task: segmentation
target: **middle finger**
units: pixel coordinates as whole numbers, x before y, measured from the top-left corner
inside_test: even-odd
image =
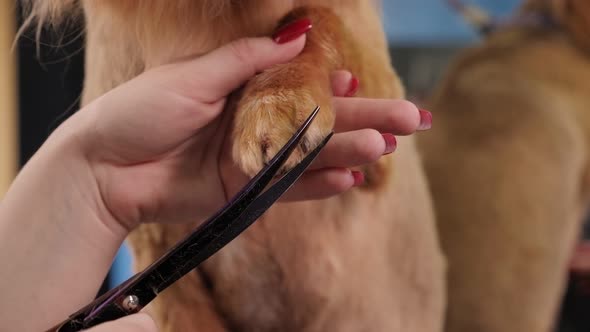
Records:
[[[391,153],[395,150],[397,143],[395,137],[391,134],[382,134],[373,129],[364,129],[360,130],[335,134],[310,167],[310,169],[331,168],[346,168],[364,165],[377,161],[381,156]]]
[[[410,102],[405,100],[380,99],[358,98],[334,97],[334,107],[336,114],[336,118],[334,130],[337,132],[342,132],[356,130],[366,128],[371,128],[381,132],[386,132],[398,135],[408,135],[413,133],[419,128],[421,120],[421,116],[416,106]]]

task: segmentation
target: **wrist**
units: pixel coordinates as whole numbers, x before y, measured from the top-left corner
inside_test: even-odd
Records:
[[[83,109],[77,113],[55,131],[48,139],[41,157],[45,166],[44,171],[48,173],[44,176],[61,192],[57,193],[63,197],[63,203],[67,205],[66,210],[72,220],[88,220],[87,227],[94,229],[103,229],[115,238],[124,239],[130,231],[116,220],[106,204],[99,180],[96,173],[96,160],[92,158],[98,145],[91,129],[94,122],[92,118],[94,114]]]

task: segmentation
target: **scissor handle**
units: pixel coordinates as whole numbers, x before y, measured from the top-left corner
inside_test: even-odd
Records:
[[[130,287],[140,274],[137,274],[116,287],[108,291],[93,301],[69,316],[67,319],[47,330],[46,332],[76,332],[88,328],[85,320],[89,314],[101,306],[108,302],[120,303],[121,309],[124,309],[125,304],[122,300],[117,301],[117,297],[121,297],[121,293]],[[128,309],[136,309],[134,310],[128,310],[126,313],[127,315],[135,312],[139,312],[142,308],[134,308],[132,304]]]

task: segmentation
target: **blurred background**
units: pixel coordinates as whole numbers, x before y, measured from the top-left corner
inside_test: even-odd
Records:
[[[42,31],[42,42],[38,53],[33,33],[29,32],[13,46],[14,32],[22,22],[17,5],[13,1],[2,0],[0,6],[0,199],[18,168],[24,164],[39,147],[53,129],[77,109],[83,81],[83,35],[81,26],[71,26],[58,34]],[[385,27],[388,34],[393,62],[407,89],[409,98],[419,103],[424,100],[444,73],[449,63],[458,52],[479,42],[478,34],[443,0],[384,0],[382,9]],[[564,300],[560,331],[590,331],[590,303],[571,288]],[[131,259],[126,248],[122,247],[104,284],[103,291],[120,283],[131,275]],[[479,5],[491,14],[500,17],[507,17],[519,4],[520,0],[471,0],[467,2]]]

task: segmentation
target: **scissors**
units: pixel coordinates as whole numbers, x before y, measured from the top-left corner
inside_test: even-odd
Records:
[[[250,226],[287,191],[309,166],[333,135],[332,132],[298,164],[269,187],[266,191],[262,192],[277,174],[302,138],[321,108],[317,106],[302,125],[269,163],[232,198],[228,203],[160,258],[145,269],[76,312],[63,322],[46,332],[75,332],[85,329],[138,312],[154,299],[164,290],[230,242]]]

